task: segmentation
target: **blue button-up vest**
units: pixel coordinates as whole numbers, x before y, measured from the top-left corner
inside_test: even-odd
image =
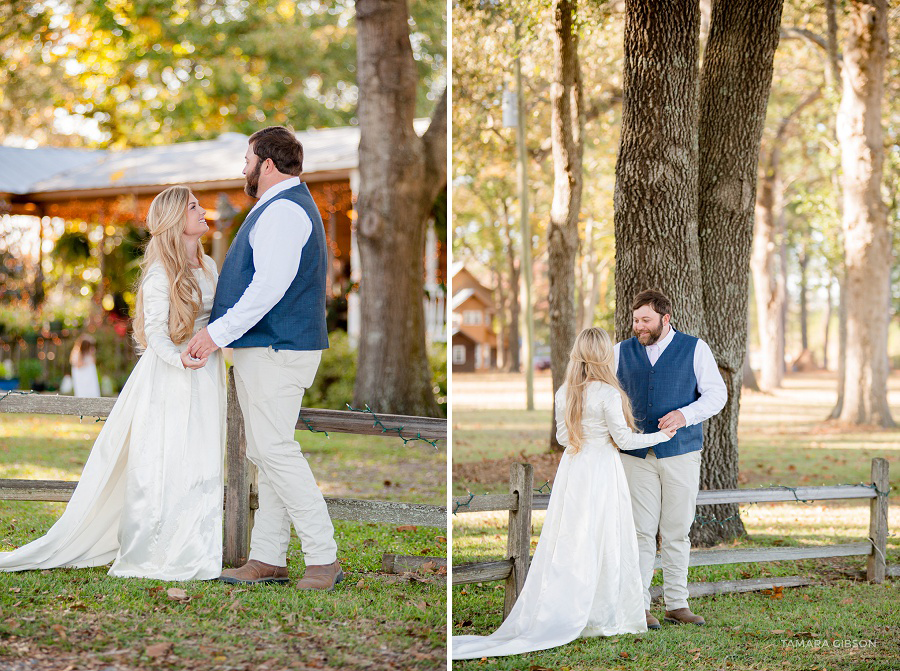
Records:
[[[658,432],[658,420],[670,412],[690,404],[700,398],[694,367],[694,353],[698,339],[676,331],[673,338],[656,362],[655,366],[651,366],[645,347],[634,337],[621,343],[619,351],[618,379],[630,399],[637,424],[644,433]],[[702,449],[702,423],[678,429],[673,438],[652,448],[657,459],[684,454]],[[645,459],[648,452],[647,448],[621,453]]]
[[[250,232],[266,208],[278,200],[286,199],[299,205],[306,213],[312,223],[312,232],[302,250],[297,274],[283,297],[260,321],[229,346],[234,348],[271,347],[277,350],[322,350],[328,347],[325,300],[326,294],[327,260],[324,226],[319,211],[305,182],[281,192],[252,211],[243,222],[228,251],[218,281],[210,322],[223,315],[236,304],[248,287],[254,275],[253,250],[249,241]]]

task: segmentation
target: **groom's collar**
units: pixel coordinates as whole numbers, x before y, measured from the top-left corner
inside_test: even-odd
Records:
[[[299,177],[292,177],[272,186],[263,193],[251,210],[255,209],[273,198],[280,193],[292,187],[299,186],[301,182]]]
[[[659,347],[660,351],[664,350],[671,342],[674,338],[676,330],[670,325],[668,334],[660,340],[653,344],[658,347]],[[644,347],[650,347],[650,345]]]

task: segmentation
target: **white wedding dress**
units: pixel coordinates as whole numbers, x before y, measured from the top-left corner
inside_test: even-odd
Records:
[[[113,562],[108,574],[115,576],[153,578],[170,581],[218,578],[222,567],[223,463],[225,432],[225,374],[221,350],[212,353],[203,369],[184,369],[179,356],[188,344],[174,345],[168,333],[169,284],[161,264],[150,267],[143,278],[145,326],[148,346],[134,368],[94,444],[76,488],[62,516],[44,536],[13,551],[0,553],[0,571],[99,566]],[[213,274],[212,281],[200,268],[194,271],[202,291],[203,305],[194,325],[194,334],[207,325],[218,275],[211,257],[203,261]]]
[[[610,437],[624,450],[649,447],[669,439],[662,431],[645,435],[633,433],[626,424],[619,391],[607,384],[596,381],[588,383],[583,410],[583,440],[581,450],[574,455],[567,449],[561,460],[555,477],[543,528],[523,589],[509,615],[495,632],[488,636],[452,636],[452,660],[521,654],[563,645],[581,637],[647,632],[636,535],[629,490],[618,452]],[[566,384],[556,393],[557,438],[562,445],[570,445],[565,424],[566,390]]]

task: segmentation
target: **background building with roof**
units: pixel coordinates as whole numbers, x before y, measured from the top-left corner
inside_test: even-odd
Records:
[[[495,310],[491,290],[486,287],[467,269],[461,264],[454,264],[451,270],[452,296],[452,316],[451,359],[453,372],[477,372],[495,369],[497,365],[497,337],[493,329],[493,321]]]
[[[0,146],[0,216],[29,217],[27,226],[40,241],[36,258],[25,259],[5,254],[4,263],[35,263],[39,272],[44,241],[53,235],[52,221],[87,222],[91,231],[102,231],[101,249],[109,236],[120,236],[124,227],[142,229],[151,200],[164,189],[175,184],[188,185],[206,210],[210,231],[202,242],[220,268],[230,241],[254,201],[244,193],[243,165],[249,136],[227,132],[215,139],[122,150],[97,150],[44,148],[30,149]],[[304,149],[303,180],[308,185],[322,215],[328,246],[328,280],[330,324],[346,329],[351,343],[357,342],[361,331],[357,288],[364,277],[355,243],[354,207],[358,173],[359,127],[344,127],[297,132]],[[447,342],[444,291],[446,284],[446,245],[430,226],[422,267],[426,282],[425,310],[427,334],[430,341]],[[0,360],[8,356],[19,358],[7,342]],[[417,120],[416,131],[424,132],[429,120]],[[98,293],[109,278],[104,273]]]

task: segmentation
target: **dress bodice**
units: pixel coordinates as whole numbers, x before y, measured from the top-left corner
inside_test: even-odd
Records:
[[[187,341],[177,344],[172,341],[169,332],[169,312],[170,302],[168,278],[162,265],[154,263],[148,268],[142,280],[145,336],[147,340],[147,351],[152,351],[165,362],[180,369],[184,369],[181,359],[181,353],[187,346]],[[201,308],[195,320],[192,333],[195,334],[209,323],[218,276],[214,260],[207,256],[204,260],[205,268],[197,268],[192,271],[198,282],[201,291],[202,303]]]
[[[591,381],[586,385],[582,416],[583,447],[592,444],[608,445],[612,441],[621,450],[632,450],[650,447],[670,439],[662,431],[646,434],[634,433],[626,422],[622,405],[621,393],[611,385],[600,381]],[[557,440],[563,445],[569,446],[569,433],[565,424],[567,385],[564,384],[556,393]]]

